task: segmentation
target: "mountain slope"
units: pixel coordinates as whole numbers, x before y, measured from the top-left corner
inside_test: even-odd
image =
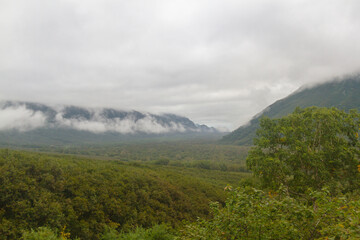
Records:
[[[216,129],[205,125],[196,124],[187,118],[173,114],[167,114],[157,115],[149,113],[144,113],[136,111],[124,111],[107,108],[85,108],[73,106],[67,106],[51,107],[43,104],[26,102],[19,102],[7,101],[0,103],[0,144],[47,144],[70,143],[114,142],[163,136],[192,135],[219,133]]]
[[[334,107],[345,110],[354,109],[360,110],[360,75],[354,75],[352,76],[348,76],[341,79],[335,79],[335,80],[311,87],[304,87],[285,98],[277,101],[258,114],[247,124],[240,127],[228,135],[224,136],[221,142],[229,144],[248,145],[252,145],[252,140],[256,135],[256,129],[258,128],[261,117],[266,116],[273,118],[279,118],[293,112],[296,107],[300,107],[303,108],[312,106],[325,107]]]

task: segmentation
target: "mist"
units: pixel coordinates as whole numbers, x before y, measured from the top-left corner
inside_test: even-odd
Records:
[[[22,132],[29,131],[40,128],[61,128],[92,132],[93,133],[100,133],[111,132],[123,134],[134,134],[141,133],[154,134],[177,133],[182,133],[188,131],[196,132],[201,130],[196,128],[190,129],[179,122],[168,120],[170,121],[162,122],[157,119],[155,115],[148,113],[139,113],[142,117],[138,117],[132,112],[124,112],[127,117],[117,117],[107,118],[103,116],[103,109],[97,108],[89,108],[85,109],[81,108],[82,111],[89,113],[90,117],[88,118],[82,116],[70,117],[64,117],[66,114],[66,106],[58,106],[54,108],[46,107],[48,111],[35,110],[30,108],[24,103],[14,103],[10,104],[3,104],[2,108],[0,108],[0,130],[17,130]],[[39,108],[44,108],[45,105],[38,105],[31,103]],[[158,117],[162,117],[160,114]]]
[[[15,129],[19,131],[29,131],[37,128],[44,127],[46,123],[46,117],[43,113],[39,112],[35,112],[28,109],[24,106],[17,107],[13,107],[2,109],[0,109],[0,130],[6,130]]]
[[[84,119],[67,119],[63,117],[63,113],[61,112],[56,115],[56,121],[55,125],[61,127],[65,127],[69,128],[83,131],[87,131],[95,133],[114,132],[124,134],[133,134],[141,132],[141,133],[156,134],[168,133],[179,132],[185,132],[185,127],[181,125],[174,122],[170,122],[170,125],[165,126],[160,124],[156,119],[148,114],[144,118],[138,119],[133,118],[135,117],[126,117],[125,119],[115,118],[111,119],[107,119],[101,116],[99,111],[94,111],[92,116],[90,120]]]

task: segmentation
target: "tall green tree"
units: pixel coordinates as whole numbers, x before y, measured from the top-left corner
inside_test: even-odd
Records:
[[[275,119],[263,118],[260,124],[260,128],[254,141],[255,145],[250,151],[246,161],[249,168],[254,174],[260,178],[264,186],[269,188],[276,189],[281,185],[285,186],[290,193],[300,194],[305,192],[309,187],[313,189],[320,189],[327,185],[333,192],[338,191],[347,191],[355,189],[359,187],[360,174],[358,170],[360,150],[359,137],[360,115],[357,111],[353,110],[347,113],[335,108],[323,108],[312,107],[304,109],[297,108],[292,114],[280,119]]]

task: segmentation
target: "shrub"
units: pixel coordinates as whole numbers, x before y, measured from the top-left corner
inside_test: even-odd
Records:
[[[36,230],[30,229],[32,230],[23,232],[21,240],[63,240],[59,237],[58,237],[56,233],[50,229],[46,227],[40,227]]]
[[[286,194],[286,190],[282,188],[277,192],[266,192],[252,188],[247,187],[233,191],[232,190],[226,204],[222,209],[218,203],[213,203],[211,207],[214,217],[210,220],[206,220],[200,219],[195,223],[188,224],[182,232],[181,239],[201,239],[206,240],[233,239],[360,239],[360,200],[351,201],[343,197],[330,197],[328,190],[310,192],[311,202],[301,200],[293,198]]]

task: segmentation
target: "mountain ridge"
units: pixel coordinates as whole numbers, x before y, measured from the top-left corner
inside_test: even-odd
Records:
[[[252,140],[256,135],[256,131],[258,127],[261,117],[266,116],[270,118],[279,118],[287,115],[294,111],[296,107],[304,108],[312,106],[323,107],[335,107],[347,111],[351,109],[355,109],[360,110],[360,74],[356,74],[352,75],[349,75],[342,78],[336,78],[330,81],[310,86],[303,86],[286,97],[275,102],[267,107],[262,111],[254,116],[247,124],[241,126],[229,134],[223,137],[220,142],[225,144],[248,145],[252,145]]]
[[[170,136],[181,135],[186,136],[188,135],[217,134],[221,133],[216,129],[202,124],[197,124],[190,120],[189,118],[170,113],[158,114],[154,114],[146,112],[120,110],[112,108],[88,108],[69,105],[65,105],[54,107],[39,103],[16,101],[2,101],[0,104],[0,142],[6,142],[28,144],[39,141],[44,144],[48,142],[55,143],[61,142],[65,143],[78,142],[111,142],[124,141],[127,139],[150,138],[156,136]]]

